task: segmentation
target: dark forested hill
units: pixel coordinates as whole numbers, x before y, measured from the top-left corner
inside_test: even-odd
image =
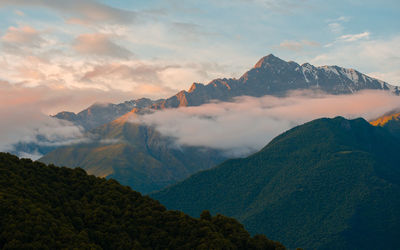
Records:
[[[0,153],[0,249],[285,249],[280,243],[274,242],[261,235],[252,238],[236,220],[220,215],[212,217],[207,212],[203,212],[200,219],[195,219],[177,211],[168,211],[156,201],[119,184],[114,180],[107,180],[88,175],[81,169],[72,169],[49,166],[26,159],[19,159],[11,154]]]
[[[398,249],[400,234],[400,164],[398,160],[400,149],[400,142],[383,128],[372,126],[363,119],[348,120],[338,117],[334,119],[319,119],[294,128],[278,136],[259,152],[244,159],[229,160],[214,168],[196,174],[182,182],[153,195],[170,209],[178,209],[195,216],[206,208],[212,213],[222,213],[239,219],[251,233],[264,233],[282,242],[290,248],[300,246],[306,249]]]

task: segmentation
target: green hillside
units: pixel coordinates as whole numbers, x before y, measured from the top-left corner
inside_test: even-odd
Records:
[[[178,148],[174,143],[172,139],[161,136],[154,128],[147,126],[135,124],[127,121],[129,115],[112,122],[104,125],[96,129],[91,131],[89,142],[59,148],[42,157],[39,161],[49,164],[71,167],[81,167],[89,173],[101,177],[106,177],[113,178],[125,185],[129,185],[134,189],[140,192],[147,193],[152,191],[159,190],[166,186],[177,182],[200,170],[207,169],[221,162],[226,158],[219,152],[215,150],[198,147],[182,147]]]
[[[168,211],[156,201],[114,181],[87,175],[81,168],[72,169],[49,166],[26,159],[20,159],[10,154],[0,153],[0,249],[285,249],[280,243],[274,242],[261,235],[251,238],[249,234],[236,220],[220,215],[212,217],[207,212],[203,212],[200,219],[194,219],[178,211]]]
[[[383,128],[372,126],[363,119],[348,120],[338,117],[334,119],[319,119],[294,128],[278,136],[259,152],[244,159],[229,160],[215,168],[198,173],[178,184],[152,195],[152,197],[159,200],[170,209],[179,209],[191,215],[197,215],[204,209],[209,209],[212,214],[221,213],[237,218],[252,233],[264,233],[291,248],[300,246],[306,249],[398,249],[400,234],[400,165],[398,159],[400,148],[400,142]]]

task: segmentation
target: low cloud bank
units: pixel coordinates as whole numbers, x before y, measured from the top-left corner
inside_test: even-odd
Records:
[[[132,117],[132,121],[154,126],[164,135],[176,138],[176,145],[203,146],[223,150],[230,156],[243,156],[260,149],[279,134],[295,126],[317,118],[341,116],[352,118],[362,117],[368,120],[376,118],[390,111],[400,109],[400,97],[392,95],[384,91],[365,91],[350,95],[329,95],[308,91],[294,92],[287,97],[281,98],[270,96],[265,96],[260,98],[250,97],[238,97],[232,102],[215,102],[196,107],[188,107],[164,110],[141,116]],[[84,136],[81,128],[67,121],[55,119],[40,111],[48,108],[48,103],[39,103],[36,99],[30,100],[21,95],[22,100],[12,97],[13,103],[0,102],[0,116],[4,118],[0,124],[0,151],[14,152],[20,156],[38,159],[42,153],[38,149],[86,142],[92,139]],[[106,144],[115,143],[114,139],[100,141]],[[17,144],[29,145],[21,148],[16,148]]]
[[[41,157],[40,148],[46,148],[67,145],[82,142],[88,140],[83,137],[82,128],[76,126],[69,122],[50,117],[42,113],[33,107],[25,107],[16,106],[12,107],[0,107],[0,116],[3,118],[0,124],[0,151],[5,152],[11,152],[16,154],[21,157],[31,158],[35,160]],[[18,148],[17,144],[24,149]]]
[[[362,117],[368,120],[376,118],[385,113],[400,107],[400,98],[383,91],[364,91],[351,95],[328,95],[307,91],[294,92],[287,97],[281,98],[270,96],[265,96],[260,98],[250,97],[237,97],[234,102],[217,102],[195,107],[188,107],[159,111],[146,115],[133,118],[132,122],[140,122],[154,126],[164,135],[174,137],[178,145],[202,146],[225,150],[229,155],[242,156],[260,149],[276,136],[293,127],[314,119],[325,117],[343,116],[349,119],[353,118]]]

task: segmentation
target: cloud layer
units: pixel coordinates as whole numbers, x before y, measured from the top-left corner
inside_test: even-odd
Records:
[[[68,145],[81,142],[86,140],[83,136],[81,128],[73,125],[69,122],[52,118],[40,112],[33,107],[26,106],[22,107],[15,106],[13,107],[0,107],[0,116],[4,118],[0,124],[0,151],[15,152],[16,148],[15,145],[19,143],[28,144],[34,144],[38,146],[44,146],[48,147],[57,146]],[[37,152],[33,152],[29,151],[16,152],[16,153],[22,157],[28,157],[36,159],[42,156]]]
[[[113,42],[107,35],[99,33],[94,33],[92,34],[82,34],[77,37],[74,42],[73,47],[75,51],[79,53],[92,55],[113,57],[125,59],[129,59],[133,54],[132,52],[125,48]]]
[[[136,20],[137,14],[132,11],[128,11],[106,5],[93,0],[71,0],[65,1],[43,0],[2,0],[0,3],[0,7],[9,5],[18,6],[24,6],[46,8],[57,11],[65,15],[66,13],[68,21],[83,24],[93,24],[105,22],[116,23],[130,23]]]
[[[373,119],[393,109],[400,107],[400,98],[381,91],[366,91],[353,95],[336,96],[332,95],[324,95],[308,92],[295,92],[288,97],[282,98],[267,96],[261,98],[247,97],[241,97],[232,102],[224,102],[207,104],[197,107],[189,107],[160,111],[137,118],[132,118],[134,122],[142,122],[149,125],[153,125],[164,135],[176,138],[176,142],[181,145],[204,146],[225,150],[228,154],[241,156],[260,149],[276,136],[288,129],[316,118],[342,116],[349,118],[363,117],[367,119]]]
[[[49,147],[73,144],[87,140],[87,138],[83,138],[82,129],[68,122],[52,118],[47,114],[54,114],[63,110],[78,110],[82,109],[82,105],[87,106],[97,101],[109,102],[118,99],[128,100],[129,96],[125,92],[111,91],[113,92],[89,89],[74,90],[62,88],[43,86],[27,87],[22,84],[11,84],[4,81],[0,81],[0,115],[1,119],[0,126],[0,151],[6,151],[16,153],[22,157],[29,157],[35,159],[39,158],[41,154],[34,150],[38,147]],[[19,148],[14,147],[19,143],[32,145],[28,148],[25,147]]]

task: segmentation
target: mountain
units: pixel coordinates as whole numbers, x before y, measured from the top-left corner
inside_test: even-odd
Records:
[[[188,91],[183,90],[170,98],[153,101],[146,99],[142,99],[126,102],[122,104],[95,105],[77,114],[69,112],[62,112],[56,115],[56,118],[68,120],[82,126],[88,130],[111,121],[128,112],[133,108],[145,109],[149,108],[154,109],[175,108],[185,106],[198,106],[209,102],[213,100],[228,101],[235,97],[244,95],[258,97],[266,95],[281,96],[287,94],[288,91],[307,89],[323,91],[330,94],[350,94],[361,90],[370,89],[378,89],[391,91],[396,94],[400,93],[398,88],[380,80],[372,78],[353,69],[348,69],[336,66],[327,66],[315,67],[308,63],[300,65],[292,61],[287,62],[271,54],[260,59],[255,66],[238,79],[215,79],[206,85],[199,83],[193,83]]]
[[[315,67],[308,63],[300,65],[292,61],[287,62],[271,54],[264,57],[257,62],[255,66],[238,79],[216,79],[205,85],[198,83],[194,83],[188,91],[182,91],[168,99],[157,102],[151,106],[156,109],[173,108],[183,106],[197,106],[208,102],[214,100],[228,101],[234,97],[243,95],[259,97],[266,95],[281,96],[287,94],[288,91],[307,89],[320,90],[330,94],[350,94],[361,90],[370,89],[376,89],[389,90],[399,95],[399,89],[387,83],[367,76],[353,69],[348,69],[335,66],[327,66]]]
[[[278,136],[260,151],[246,158],[229,160],[214,168],[200,172],[177,184],[152,195],[169,209],[178,209],[195,216],[204,209],[208,209],[212,214],[221,213],[239,219],[252,234],[264,233],[284,244],[289,248],[300,246],[306,249],[397,249],[400,236],[400,166],[398,160],[400,149],[400,141],[383,128],[373,126],[363,119],[347,120],[341,117],[331,119],[318,119],[292,129]]]
[[[132,190],[128,187],[123,186],[114,180],[107,180],[88,175],[81,169],[72,169],[49,166],[26,159],[19,159],[11,154],[0,153],[0,249],[286,249],[280,243],[269,240],[263,235],[252,237],[236,220],[219,215],[213,217],[205,210],[199,219],[192,218],[179,211],[168,211],[159,203]]]
[[[386,114],[379,118],[370,122],[371,124],[375,126],[379,126],[383,127],[387,129],[394,135],[399,138],[400,138],[400,112],[394,111],[394,112]]]
[[[294,62],[287,62],[272,55],[268,55],[260,60],[254,67],[238,79],[217,79],[206,85],[196,83],[190,88],[189,92],[183,91],[172,97],[165,100],[152,101],[148,99],[141,99],[120,104],[95,105],[77,114],[64,113],[58,114],[54,117],[71,121],[78,125],[85,127],[89,134],[95,134],[98,139],[93,143],[86,143],[60,148],[47,154],[40,160],[46,163],[53,163],[70,167],[80,166],[92,174],[115,178],[124,184],[130,185],[135,189],[145,193],[159,189],[182,179],[197,171],[209,168],[225,159],[222,153],[202,148],[184,147],[180,150],[175,147],[168,147],[164,145],[175,145],[170,138],[164,138],[152,128],[148,127],[122,123],[125,119],[123,114],[129,112],[134,115],[145,113],[152,109],[175,108],[181,106],[194,106],[203,104],[215,99],[227,101],[236,96],[246,95],[255,96],[274,95],[278,96],[285,95],[287,91],[302,89],[317,89],[335,94],[348,94],[364,89],[384,89],[394,91],[394,87],[384,82],[369,77],[354,70],[331,66],[315,67],[309,64],[300,65]],[[148,134],[153,135],[159,139],[148,141]],[[122,139],[123,143],[118,143]]]
[[[145,108],[152,105],[156,101],[153,101],[147,98],[140,98],[142,99],[133,100],[118,104],[104,103],[98,103],[94,104],[86,109],[76,114],[71,112],[64,111],[52,116],[56,118],[73,122],[75,125],[82,126],[84,129],[89,130],[112,121],[125,114],[131,111],[132,109]]]
[[[39,161],[46,163],[51,163],[62,166],[75,167],[81,167],[89,173],[98,176],[116,179],[125,185],[129,185],[134,189],[144,193],[155,191],[181,180],[198,171],[212,167],[226,159],[222,152],[201,147],[177,146],[174,142],[172,138],[164,137],[152,127],[137,124],[129,121],[135,114],[134,111],[112,122],[101,126],[91,131],[88,135],[91,139],[89,142],[59,148],[42,157]]]
[[[55,118],[72,122],[74,125],[82,127],[85,131],[89,131],[100,126],[116,119],[136,109],[138,114],[143,114],[148,106],[155,102],[146,98],[141,99],[128,101],[120,104],[100,103],[96,103],[84,110],[76,114],[72,112],[61,112],[52,117]],[[46,154],[60,147],[57,143],[48,139],[42,135],[36,135],[35,142],[19,142],[13,145],[12,149],[7,152],[23,157],[28,157],[33,159],[37,159]]]

